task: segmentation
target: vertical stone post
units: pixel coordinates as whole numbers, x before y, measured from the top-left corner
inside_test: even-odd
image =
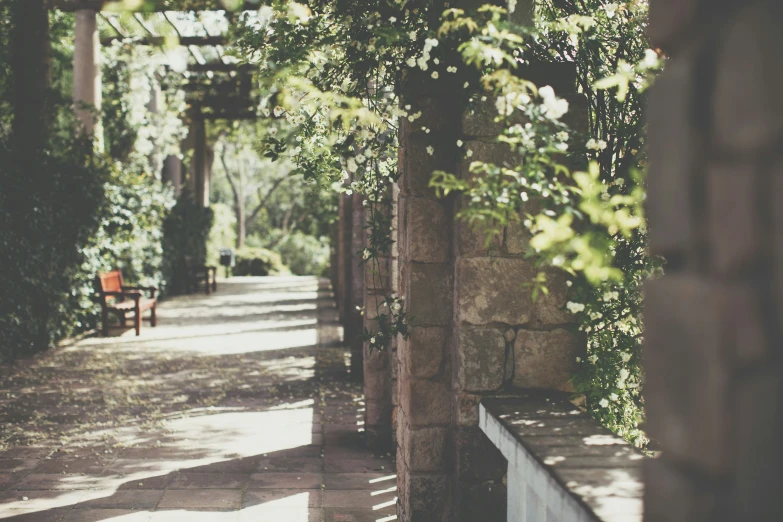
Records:
[[[392,243],[390,266],[390,287],[393,295],[399,295],[400,291],[399,280],[399,208],[398,204],[399,196],[399,187],[397,183],[394,183],[392,189],[392,218],[391,223],[392,229],[391,233]],[[399,405],[399,398],[398,375],[399,368],[398,345],[398,338],[393,338],[389,350],[389,361],[391,373],[392,431],[392,439],[393,447],[397,447],[397,412]]]
[[[646,522],[783,521],[783,372],[781,316],[783,305],[783,50],[778,43],[783,6],[778,0],[710,3],[690,1],[650,0],[650,35],[654,46],[662,48],[672,57],[650,93],[648,207],[651,251],[667,257],[666,276],[647,284],[645,310],[645,398],[649,433],[665,450],[661,458],[647,462],[645,517]]]
[[[75,113],[81,124],[83,132],[88,135],[96,135],[100,144],[101,136],[99,124],[102,99],[102,92],[100,62],[100,55],[101,51],[96,18],[96,10],[82,9],[75,12],[75,43],[73,65],[73,99],[75,106]]]
[[[14,113],[13,128],[14,149],[20,152],[20,160],[36,157],[44,148],[48,121],[48,109],[47,96],[50,80],[50,43],[48,9],[45,0],[27,0],[13,2],[14,29],[12,40],[12,63],[14,80],[13,107]]]
[[[450,351],[453,298],[453,271],[451,257],[451,201],[437,198],[428,184],[433,171],[440,169],[454,172],[456,165],[456,144],[460,113],[459,90],[445,81],[435,81],[427,74],[410,70],[403,92],[402,103],[412,105],[411,113],[421,112],[421,117],[412,123],[403,118],[400,130],[399,265],[400,294],[405,298],[405,309],[411,318],[409,339],[398,339],[399,369],[398,373],[399,401],[397,424],[398,515],[402,522],[454,521],[450,491],[450,466],[447,454],[447,441],[452,423],[453,395],[451,389],[451,368]]]
[[[351,354],[351,378],[357,382],[362,382],[363,376],[363,352],[364,348],[362,339],[363,327],[363,318],[361,310],[364,304],[364,267],[362,263],[361,253],[365,246],[365,215],[363,203],[363,196],[355,191],[352,196],[352,214],[350,244],[350,305],[346,313],[345,335]]]
[[[353,217],[352,206],[352,196],[345,194],[340,194],[339,199],[338,253],[337,293],[338,309],[340,319],[344,327],[345,338],[346,342],[348,337],[345,328],[347,324],[350,306],[351,284],[351,271],[352,221]]]
[[[389,450],[391,446],[392,399],[391,394],[391,345],[386,346],[384,350],[371,350],[366,342],[364,349],[364,357],[365,427],[368,447],[377,451]],[[391,293],[390,285],[391,251],[364,264],[364,329],[372,332],[377,331],[377,316],[391,312],[385,305],[385,300]],[[374,212],[391,220],[392,208],[391,193],[384,201],[371,203],[367,208],[368,219]],[[390,225],[387,233],[392,234]]]

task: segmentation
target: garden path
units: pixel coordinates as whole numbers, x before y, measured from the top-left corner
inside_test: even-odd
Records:
[[[18,522],[164,522],[370,522],[395,520],[396,485],[392,457],[372,454],[363,447],[361,422],[363,406],[360,386],[349,383],[347,352],[342,344],[333,297],[327,283],[311,277],[237,278],[219,282],[218,292],[210,296],[195,295],[167,300],[159,308],[159,327],[144,325],[140,338],[129,330],[108,338],[89,338],[0,369],[0,519]]]

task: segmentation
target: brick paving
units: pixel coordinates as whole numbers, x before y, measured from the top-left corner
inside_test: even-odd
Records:
[[[396,482],[392,457],[364,450],[362,422],[364,403],[359,386],[350,382],[348,353],[341,343],[333,297],[326,284],[314,278],[281,277],[277,278],[234,278],[221,283],[213,296],[196,295],[168,300],[159,307],[159,327],[144,327],[139,339],[130,331],[115,331],[110,338],[89,338],[0,369],[0,519],[9,521],[72,522],[311,522],[384,522],[395,520]]]

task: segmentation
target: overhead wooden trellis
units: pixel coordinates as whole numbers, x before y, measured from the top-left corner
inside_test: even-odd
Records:
[[[130,0],[118,1],[96,0],[50,0],[50,8],[72,12],[87,10],[98,12],[106,27],[100,38],[101,45],[111,45],[116,41],[167,48],[178,46],[186,48],[192,57],[184,74],[186,81],[184,85],[192,117],[208,119],[252,119],[256,117],[256,102],[252,87],[252,67],[235,63],[224,51],[229,42],[225,34],[216,34],[208,29],[198,14],[205,11],[245,10],[257,10],[261,0],[236,1],[232,0],[190,0],[158,1]],[[190,28],[200,26],[199,34],[184,34],[183,22],[190,24]],[[194,13],[196,17],[185,21],[175,19],[184,12]]]

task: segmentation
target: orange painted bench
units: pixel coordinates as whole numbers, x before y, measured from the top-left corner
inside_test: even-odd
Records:
[[[154,287],[134,286],[124,285],[121,273],[118,269],[107,273],[99,274],[96,278],[96,284],[102,309],[102,332],[104,336],[108,335],[108,316],[110,312],[118,316],[122,327],[126,326],[126,313],[135,312],[134,320],[136,335],[140,335],[142,313],[147,310],[151,310],[151,326],[156,327],[156,312],[157,300],[155,296],[158,289]],[[143,291],[149,292],[149,297],[144,296]]]

